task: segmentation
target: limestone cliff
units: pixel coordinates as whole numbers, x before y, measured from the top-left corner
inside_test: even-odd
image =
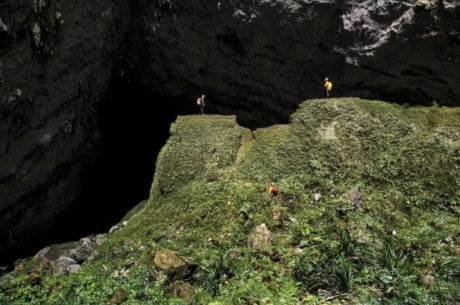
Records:
[[[97,127],[97,109],[110,84],[114,58],[122,38],[127,16],[125,7],[114,1],[35,1],[0,1],[0,239],[0,254],[7,249],[17,248],[38,237],[51,226],[60,212],[64,211],[80,192],[82,167],[93,158],[99,138]]]
[[[457,1],[345,1],[333,0],[311,1],[307,0],[213,1],[176,1],[172,0],[146,1],[140,0],[137,8],[138,22],[134,44],[127,62],[140,83],[152,87],[166,95],[180,96],[192,101],[194,96],[204,91],[209,93],[215,110],[224,113],[237,113],[239,119],[247,124],[265,125],[287,119],[302,99],[322,96],[322,80],[326,74],[334,80],[334,96],[356,96],[382,99],[402,103],[431,105],[433,100],[444,105],[458,105],[460,92],[458,86],[460,74],[460,6]]]
[[[250,127],[286,122],[303,99],[322,96],[322,79],[327,74],[334,83],[333,96],[355,96],[388,100],[402,103],[431,105],[434,99],[440,105],[459,105],[460,75],[460,5],[454,0],[363,1],[347,0],[243,0],[212,1],[140,0],[135,1],[113,0],[68,2],[60,0],[0,1],[0,252],[26,243],[52,225],[59,213],[65,210],[81,191],[82,172],[89,161],[93,159],[99,143],[98,110],[115,75],[123,83],[151,93],[183,101],[174,111],[191,112],[195,96],[204,92],[208,94],[210,112],[237,115],[238,122]]]

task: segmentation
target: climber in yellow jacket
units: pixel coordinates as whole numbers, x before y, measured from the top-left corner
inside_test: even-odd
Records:
[[[324,82],[324,86],[323,84],[325,91],[325,98],[329,98],[330,94],[330,90],[331,91],[333,86],[331,81],[330,81],[328,77],[325,77]]]

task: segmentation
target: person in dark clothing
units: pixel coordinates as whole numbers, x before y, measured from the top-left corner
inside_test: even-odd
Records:
[[[204,94],[202,96],[197,99],[197,104],[200,108],[200,111],[203,116],[205,112],[206,98]]]

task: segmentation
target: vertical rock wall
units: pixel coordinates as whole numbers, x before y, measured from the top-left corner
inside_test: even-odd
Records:
[[[111,81],[112,71],[127,20],[128,7],[110,0],[96,1],[76,1],[34,0],[30,1],[0,1],[0,240],[0,253],[7,256],[8,252],[31,243],[51,226],[60,212],[64,211],[80,192],[82,170],[94,157],[99,138],[96,124],[99,106]]]
[[[458,105],[460,73],[460,7],[457,1],[396,1],[274,0],[180,1],[170,0],[144,1],[140,0],[137,7],[139,21],[128,62],[129,70],[135,71],[138,83],[157,90],[168,96],[180,96],[192,102],[197,94],[207,91],[215,111],[223,113],[236,113],[240,121],[250,125],[265,125],[282,120],[286,121],[299,102],[306,98],[323,97],[322,82],[326,74],[334,81],[334,96],[358,96],[368,98],[379,98],[401,103],[430,105],[434,99],[441,105]]]

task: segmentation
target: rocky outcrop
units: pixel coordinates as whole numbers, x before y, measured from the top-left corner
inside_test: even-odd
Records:
[[[195,270],[197,266],[188,259],[184,257],[178,255],[175,251],[167,249],[160,249],[154,254],[153,264],[166,274],[172,281],[184,278]]]
[[[276,0],[242,1],[113,0],[68,2],[58,0],[0,1],[0,254],[8,249],[20,247],[46,231],[81,191],[82,172],[94,157],[99,139],[97,123],[99,106],[111,84],[114,73],[126,84],[183,103],[170,108],[182,112],[196,111],[194,101],[199,94],[207,93],[209,112],[237,115],[238,121],[248,127],[258,127],[287,121],[302,100],[322,96],[322,80],[327,74],[334,83],[333,96],[357,96],[413,104],[459,105],[460,87],[460,5],[454,0],[363,1],[349,0]],[[128,51],[121,60],[120,46]]]
[[[322,97],[322,78],[327,74],[334,83],[333,95],[377,98],[402,103],[431,105],[434,100],[443,105],[458,105],[460,93],[458,85],[460,65],[460,7],[457,1],[450,0],[416,1],[337,1],[333,0],[311,1],[307,0],[221,1],[177,1],[171,0],[141,1],[136,8],[139,22],[130,55],[127,61],[129,69],[136,77],[136,81],[165,95],[183,97],[191,104],[199,93],[206,92],[213,111],[236,114],[245,125],[265,125],[288,120],[289,114],[295,110],[299,102],[307,98]]]
[[[262,224],[254,228],[251,232],[248,237],[248,245],[250,249],[263,252],[270,253],[272,252],[272,232],[267,228],[265,223],[262,223]]]
[[[95,236],[85,237],[76,242],[70,242],[63,244],[57,244],[46,247],[39,251],[34,257],[34,258],[42,261],[46,267],[48,269],[54,273],[62,273],[69,274],[78,271],[84,263],[94,260],[98,257],[98,253],[95,249],[96,247],[101,245],[106,239],[105,235],[99,234]]]
[[[80,192],[82,170],[94,156],[99,138],[96,124],[99,106],[111,81],[111,75],[127,19],[127,7],[120,1],[84,1],[74,2],[51,0],[29,1],[0,1],[0,224],[0,254],[11,251],[28,243],[51,226],[60,212],[64,211]]]

